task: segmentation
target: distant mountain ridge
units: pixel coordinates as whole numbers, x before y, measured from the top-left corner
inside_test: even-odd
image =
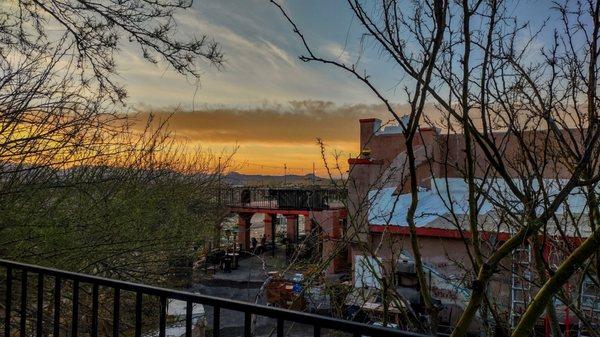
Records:
[[[231,172],[224,177],[226,182],[235,186],[246,186],[267,185],[271,186],[278,185],[310,185],[314,184],[323,185],[329,185],[332,181],[327,178],[323,178],[312,174],[302,175],[260,175],[244,174],[237,172]]]

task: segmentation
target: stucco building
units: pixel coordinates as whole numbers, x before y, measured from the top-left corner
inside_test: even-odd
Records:
[[[412,258],[407,213],[412,201],[410,190],[405,134],[399,125],[383,125],[380,119],[361,119],[360,124],[360,157],[349,159],[348,196],[348,237],[352,237],[348,258],[353,264],[353,280],[356,287],[378,287],[378,276],[394,277],[399,260]],[[435,128],[420,128],[414,138],[413,146],[418,187],[418,203],[414,217],[414,221],[423,259],[430,276],[432,295],[457,310],[446,315],[457,317],[469,294],[468,274],[473,272],[472,254],[469,250],[469,220],[468,186],[465,180],[466,155],[464,134],[444,133]],[[547,193],[546,200],[551,200],[571,175],[567,165],[551,152],[558,147],[545,136],[544,129],[524,133],[519,137],[505,133],[496,133],[490,137],[502,151],[501,157],[507,171],[516,185],[529,184],[530,190]],[[474,162],[476,184],[480,191],[477,203],[478,211],[478,231],[481,237],[483,254],[487,255],[496,249],[522,225],[511,215],[522,214],[523,207],[483,153],[483,149],[476,146]],[[529,244],[525,241],[522,247],[504,261],[501,269],[492,280],[493,302],[509,321],[513,321],[535,292],[532,282],[534,277],[532,252]],[[544,229],[544,235],[549,238],[559,238],[544,248],[544,260],[551,265],[562,258],[557,253],[556,241],[575,245],[589,234],[584,188],[575,188]],[[529,171],[523,156],[539,154],[543,166],[537,168],[543,179],[523,179]],[[568,310],[560,309],[559,316],[564,325],[574,324]],[[376,267],[367,260],[380,260]],[[535,210],[543,211],[545,205],[539,204]]]

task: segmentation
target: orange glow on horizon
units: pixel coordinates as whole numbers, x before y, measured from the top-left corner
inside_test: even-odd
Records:
[[[259,175],[272,175],[281,176],[285,174],[303,176],[313,173],[313,164],[315,175],[327,178],[328,172],[321,154],[321,150],[317,143],[311,144],[266,143],[227,143],[193,142],[186,145],[191,149],[201,149],[209,152],[213,155],[222,156],[224,162],[233,154],[229,163],[223,163],[228,166],[225,170],[244,174]],[[352,150],[358,147],[358,144],[335,144],[331,145],[326,144],[326,160],[331,172],[335,176],[339,176],[341,170],[342,175],[348,168],[347,160]]]

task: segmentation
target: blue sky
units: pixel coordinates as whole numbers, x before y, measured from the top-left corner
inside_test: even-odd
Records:
[[[330,101],[342,104],[363,103],[377,103],[375,97],[365,88],[340,70],[314,63],[306,64],[297,59],[303,51],[299,41],[278,11],[266,0],[196,0],[194,8],[178,16],[182,35],[206,34],[221,43],[227,62],[222,72],[207,66],[199,83],[182,77],[162,64],[154,65],[144,62],[135,50],[124,48],[119,64],[123,82],[128,86],[130,106],[169,107],[178,106],[188,109],[206,104],[218,104],[238,106],[261,104],[267,102],[279,103],[295,100],[317,100]],[[283,4],[300,27],[314,48],[324,56],[352,60],[358,55],[360,37],[357,22],[353,19],[345,0],[286,0]],[[367,64],[370,73],[393,100],[402,104],[401,90],[396,91],[397,85],[404,80],[399,71],[380,57],[377,49],[367,43],[362,59],[362,64]],[[539,24],[548,13],[549,0],[523,0],[515,2],[515,14]]]
[[[126,82],[130,96],[129,102],[135,105],[144,104],[156,107],[180,105],[187,108],[194,104],[256,105],[266,102],[285,102],[293,100],[323,100],[341,103],[375,103],[373,96],[359,84],[338,70],[313,63],[307,64],[297,59],[302,50],[298,40],[277,10],[266,0],[204,0],[195,2],[193,10],[179,16],[180,27],[184,34],[205,33],[221,44],[227,60],[226,66],[221,72],[209,67],[205,69],[197,90],[195,82],[181,77],[164,65],[157,66],[145,63],[134,50],[125,49],[120,60],[121,78]],[[285,6],[298,22],[314,46],[325,56],[345,59],[355,55],[358,36],[350,34],[348,49],[343,51],[348,29],[356,26],[344,1],[340,0],[319,1],[315,0],[286,1]],[[365,57],[376,56],[369,52]]]

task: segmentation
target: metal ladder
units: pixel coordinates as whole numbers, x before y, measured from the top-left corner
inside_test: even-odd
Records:
[[[532,253],[530,244],[525,243],[525,244],[514,250],[512,254],[511,273],[511,287],[510,292],[511,296],[510,309],[510,325],[514,328],[520,316],[531,301],[531,285],[533,280],[533,276],[531,267],[532,261]]]
[[[587,317],[592,317],[596,319],[596,320],[600,320],[600,298],[599,289],[595,285],[590,278],[586,276],[582,283],[580,294],[581,310],[589,316]],[[588,337],[587,329],[579,319],[578,328],[578,337]],[[591,323],[596,331],[600,330],[600,321],[595,321]]]

